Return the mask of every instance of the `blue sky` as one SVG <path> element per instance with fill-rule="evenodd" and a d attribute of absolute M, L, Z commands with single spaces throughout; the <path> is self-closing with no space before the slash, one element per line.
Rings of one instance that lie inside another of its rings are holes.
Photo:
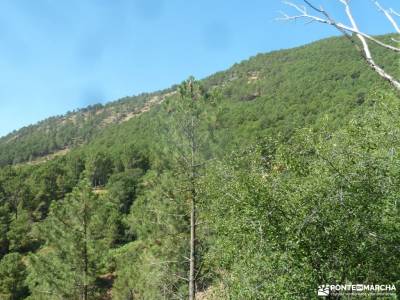
<path fill-rule="evenodd" d="M 13 130 L 36 122 L 49 116 L 62 114 L 70 110 L 99 102 L 103 103 L 126 96 L 165 88 L 180 82 L 190 75 L 201 78 L 226 68 L 257 53 L 296 46 L 337 34 L 332 28 L 319 24 L 287 23 L 274 21 L 280 10 L 289 11 L 279 0 L 57 0 L 0 0 L 0 136 Z M 392 31 L 390 25 L 374 8 L 369 0 L 353 0 L 352 5 L 362 28 L 369 33 L 376 34 Z M 321 3 L 340 18 L 344 18 L 337 0 L 314 0 L 315 3 Z M 400 10 L 399 0 L 380 0 L 383 4 Z"/>

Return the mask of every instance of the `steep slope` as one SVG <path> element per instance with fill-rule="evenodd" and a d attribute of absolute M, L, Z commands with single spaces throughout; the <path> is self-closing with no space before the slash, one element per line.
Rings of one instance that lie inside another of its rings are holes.
<path fill-rule="evenodd" d="M 210 133 L 211 145 L 209 151 L 211 156 L 222 156 L 226 153 L 261 142 L 271 137 L 287 140 L 296 129 L 306 126 L 317 128 L 325 124 L 327 118 L 332 129 L 338 128 L 354 113 L 366 108 L 364 104 L 368 94 L 378 88 L 388 86 L 375 73 L 368 68 L 357 52 L 347 40 L 342 38 L 332 38 L 297 48 L 258 55 L 235 65 L 227 71 L 217 73 L 203 80 L 204 87 L 214 100 L 203 108 L 209 112 L 209 117 L 203 129 Z M 96 149 L 111 150 L 119 145 L 136 144 L 147 145 L 149 154 L 160 146 L 159 137 L 179 98 L 173 95 L 166 100 L 162 106 L 156 106 L 148 113 L 142 115 L 138 118 L 117 126 L 112 126 L 103 131 L 89 146 L 90 152 Z M 379 49 L 374 49 L 380 62 L 390 71 L 400 73 L 397 65 L 393 65 L 395 55 L 385 53 Z"/>

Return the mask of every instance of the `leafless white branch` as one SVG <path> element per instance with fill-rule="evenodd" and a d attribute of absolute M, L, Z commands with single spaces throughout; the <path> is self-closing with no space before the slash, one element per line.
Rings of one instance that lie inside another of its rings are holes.
<path fill-rule="evenodd" d="M 389 74 L 375 62 L 373 58 L 367 42 L 364 36 L 360 34 L 357 34 L 357 36 L 361 42 L 363 46 L 364 55 L 367 62 L 373 70 L 374 70 L 382 77 L 391 83 L 396 89 L 400 91 L 400 82 L 394 78 L 394 77 Z M 350 21 L 352 26 L 355 30 L 359 31 L 358 25 L 357 24 L 352 14 L 348 0 L 339 0 L 344 4 L 346 13 Z"/>
<path fill-rule="evenodd" d="M 390 7 L 390 11 L 392 14 L 397 16 L 400 17 L 400 14 L 396 11 L 391 8 Z"/>
<path fill-rule="evenodd" d="M 314 21 L 330 25 L 338 29 L 343 34 L 353 41 L 351 34 L 355 34 L 362 44 L 362 49 L 359 49 L 363 57 L 371 68 L 383 78 L 388 81 L 400 92 L 400 82 L 388 73 L 374 61 L 367 40 L 369 40 L 387 49 L 400 53 L 400 48 L 385 43 L 361 31 L 360 30 L 354 18 L 350 7 L 349 0 L 338 0 L 343 6 L 349 21 L 351 25 L 346 25 L 333 19 L 323 7 L 317 7 L 308 0 L 303 0 L 309 8 L 310 8 L 319 14 L 315 15 L 308 13 L 306 6 L 301 6 L 289 1 L 284 1 L 284 3 L 298 12 L 299 14 L 291 16 L 285 13 L 282 13 L 282 17 L 278 19 L 288 21 L 300 19 L 306 19 L 312 22 Z M 398 15 L 394 10 L 386 10 L 379 4 L 377 0 L 373 0 L 378 9 L 382 11 L 395 28 L 397 32 L 399 28 L 392 15 Z"/>
<path fill-rule="evenodd" d="M 309 14 L 305 6 L 300 6 L 292 2 L 284 1 L 283 3 L 293 8 L 301 14 L 291 16 L 283 12 L 280 12 L 282 16 L 276 20 L 285 21 L 290 21 L 298 19 L 307 19 L 311 22 L 315 22 L 314 21 L 334 26 L 343 33 L 352 33 L 360 35 L 383 47 L 396 52 L 400 52 L 400 48 L 388 44 L 380 41 L 377 39 L 359 30 L 353 26 L 349 26 L 342 23 L 336 21 L 332 18 L 329 15 L 322 7 L 318 8 L 314 6 L 308 1 L 304 0 L 311 8 L 319 13 L 324 15 L 324 17 L 321 17 L 314 15 Z M 346 6 L 349 7 L 347 0 L 338 0 Z"/>
<path fill-rule="evenodd" d="M 386 17 L 395 29 L 397 33 L 400 33 L 400 28 L 396 21 L 393 17 L 393 15 L 399 16 L 400 18 L 400 15 L 392 9 L 387 9 L 383 8 L 379 2 L 375 0 L 374 1 L 374 2 L 378 9 L 378 11 L 382 12 Z"/>

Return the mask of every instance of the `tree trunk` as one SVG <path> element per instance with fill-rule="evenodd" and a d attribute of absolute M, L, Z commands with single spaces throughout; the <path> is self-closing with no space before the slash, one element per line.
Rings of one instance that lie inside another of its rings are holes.
<path fill-rule="evenodd" d="M 83 300 L 88 300 L 88 286 L 87 282 L 88 270 L 88 256 L 87 237 L 87 213 L 86 200 L 85 198 L 85 202 L 84 219 L 83 217 L 84 223 L 84 268 L 84 283 Z"/>
<path fill-rule="evenodd" d="M 190 218 L 190 255 L 189 278 L 189 300 L 194 300 L 196 292 L 196 281 L 195 277 L 196 265 L 196 195 L 196 189 L 195 185 L 196 175 L 196 165 L 195 156 L 196 152 L 195 133 L 194 119 L 192 116 L 191 127 L 191 174 L 191 181 Z"/>
<path fill-rule="evenodd" d="M 194 300 L 195 298 L 196 287 L 195 284 L 195 267 L 196 263 L 195 259 L 196 249 L 196 223 L 195 225 L 196 217 L 195 204 L 195 200 L 192 196 L 191 203 L 191 208 L 190 229 L 190 259 L 189 280 L 189 300 Z"/>

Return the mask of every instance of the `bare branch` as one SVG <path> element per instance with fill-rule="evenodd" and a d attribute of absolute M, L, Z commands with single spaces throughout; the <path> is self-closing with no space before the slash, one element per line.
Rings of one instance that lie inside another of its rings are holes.
<path fill-rule="evenodd" d="M 367 42 L 364 36 L 360 34 L 357 34 L 357 36 L 361 42 L 363 46 L 364 56 L 365 59 L 372 69 L 376 71 L 379 75 L 391 83 L 396 89 L 400 91 L 400 82 L 398 81 L 392 76 L 387 73 L 374 61 L 370 50 Z M 346 13 L 352 25 L 355 30 L 359 31 L 359 29 L 357 23 L 356 23 L 347 0 L 339 0 L 344 4 Z"/>
<path fill-rule="evenodd" d="M 400 34 L 400 28 L 397 23 L 394 19 L 392 15 L 400 16 L 400 15 L 393 10 L 394 9 L 390 9 L 388 10 L 383 8 L 378 1 L 374 0 L 374 2 L 378 9 L 378 11 L 382 12 L 393 26 L 398 34 L 399 32 Z"/>
<path fill-rule="evenodd" d="M 177 274 L 171 274 L 180 279 L 188 282 L 189 280 L 190 279 L 181 276 Z"/>
<path fill-rule="evenodd" d="M 384 43 L 369 35 L 360 31 L 351 11 L 349 0 L 338 0 L 344 7 L 347 16 L 350 22 L 350 26 L 341 23 L 334 20 L 323 7 L 317 7 L 308 0 L 303 0 L 310 8 L 322 16 L 309 14 L 306 7 L 298 5 L 289 1 L 284 1 L 285 4 L 295 9 L 300 14 L 292 16 L 282 13 L 283 17 L 279 20 L 285 20 L 308 19 L 308 20 L 330 25 L 336 28 L 350 40 L 357 48 L 370 67 L 383 78 L 388 81 L 400 92 L 400 82 L 388 73 L 374 61 L 367 40 L 369 40 L 387 49 L 400 53 L 400 48 Z M 386 10 L 382 8 L 376 0 L 373 0 L 378 7 L 379 10 L 383 11 L 386 16 L 396 29 L 397 31 L 398 27 L 397 24 L 391 14 L 398 15 L 397 13 L 392 10 Z M 354 40 L 351 34 L 355 34 L 362 44 L 362 49 L 360 49 Z"/>
<path fill-rule="evenodd" d="M 353 26 L 348 26 L 342 23 L 335 21 L 322 7 L 318 8 L 306 0 L 303 1 L 317 12 L 325 16 L 325 18 L 309 14 L 305 7 L 298 5 L 288 1 L 284 1 L 284 5 L 285 4 L 297 10 L 301 14 L 291 16 L 283 12 L 280 12 L 282 16 L 281 18 L 277 18 L 277 20 L 284 21 L 290 21 L 298 19 L 308 19 L 311 21 L 307 23 L 309 23 L 314 21 L 334 26 L 336 28 L 344 35 L 349 35 L 349 33 L 352 33 L 360 35 L 369 40 L 383 47 L 396 52 L 400 52 L 400 48 L 384 43 L 373 37 L 367 34 L 362 32 L 357 28 Z M 338 0 L 348 7 L 349 7 L 348 3 L 344 0 Z"/>
<path fill-rule="evenodd" d="M 399 17 L 400 17 L 400 15 L 396 10 L 395 12 L 392 8 L 388 9 L 390 10 L 391 14 L 395 15 Z"/>

